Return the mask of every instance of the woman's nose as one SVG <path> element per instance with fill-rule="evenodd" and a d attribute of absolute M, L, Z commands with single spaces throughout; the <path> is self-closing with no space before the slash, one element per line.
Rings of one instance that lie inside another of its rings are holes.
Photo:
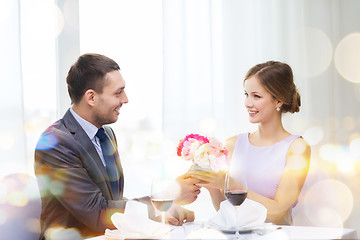
<path fill-rule="evenodd" d="M 246 96 L 248 97 L 246 97 L 244 103 L 246 108 L 247 107 L 248 109 L 248 107 L 252 107 L 253 106 L 252 99 L 251 101 L 250 97 Z"/>

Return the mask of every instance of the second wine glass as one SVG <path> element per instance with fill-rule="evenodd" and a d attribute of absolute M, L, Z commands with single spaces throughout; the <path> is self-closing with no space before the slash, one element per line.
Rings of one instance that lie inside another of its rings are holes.
<path fill-rule="evenodd" d="M 169 180 L 159 179 L 155 179 L 152 181 L 151 188 L 151 198 L 152 202 L 158 211 L 159 210 L 161 213 L 162 223 L 165 224 L 165 215 L 166 211 L 168 211 L 172 205 L 174 200 L 174 196 L 172 187 L 174 184 L 174 182 Z"/>
<path fill-rule="evenodd" d="M 228 173 L 225 178 L 225 182 L 224 191 L 226 197 L 232 205 L 236 207 L 241 205 L 245 200 L 247 196 L 247 190 L 248 192 L 247 184 L 246 180 L 244 176 L 239 177 L 239 176 L 234 177 L 229 173 Z M 238 218 L 238 212 L 236 208 L 235 215 L 236 213 L 236 218 L 235 220 L 236 224 L 235 235 L 236 239 L 241 239 L 241 237 L 239 233 L 240 229 L 240 226 L 238 226 L 239 219 Z"/>

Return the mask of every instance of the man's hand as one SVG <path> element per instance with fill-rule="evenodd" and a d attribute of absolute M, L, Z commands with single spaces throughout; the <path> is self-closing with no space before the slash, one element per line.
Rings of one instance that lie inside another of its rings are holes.
<path fill-rule="evenodd" d="M 166 216 L 166 222 L 176 226 L 180 226 L 185 222 L 192 222 L 196 219 L 195 218 L 194 212 L 180 206 L 174 203 L 171 208 L 167 211 Z"/>
<path fill-rule="evenodd" d="M 177 198 L 175 199 L 175 203 L 181 205 L 189 204 L 193 202 L 197 199 L 197 197 L 200 192 L 200 186 L 196 185 L 200 183 L 200 180 L 195 178 L 191 178 L 190 174 L 189 173 L 185 173 L 185 174 L 178 177 L 177 176 L 176 182 L 179 184 L 180 188 L 179 194 Z"/>
<path fill-rule="evenodd" d="M 208 189 L 215 188 L 219 189 L 223 189 L 225 184 L 225 179 L 226 173 L 225 171 L 213 172 L 193 171 L 188 174 L 190 174 L 192 178 L 198 179 L 200 181 L 197 185 L 200 187 L 204 187 Z"/>

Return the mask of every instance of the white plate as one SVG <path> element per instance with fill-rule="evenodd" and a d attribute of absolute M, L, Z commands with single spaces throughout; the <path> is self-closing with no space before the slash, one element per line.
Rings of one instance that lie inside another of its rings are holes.
<path fill-rule="evenodd" d="M 237 230 L 240 234 L 248 234 L 257 231 L 261 231 L 266 229 L 273 225 L 270 223 L 264 223 L 263 225 L 251 227 L 240 227 L 239 229 L 222 227 L 215 224 L 209 224 L 208 226 L 214 229 L 221 231 L 226 234 L 235 234 Z"/>
<path fill-rule="evenodd" d="M 220 231 L 226 234 L 235 234 L 237 230 L 240 234 L 252 233 L 253 229 L 249 228 L 241 228 L 237 229 L 233 228 L 228 228 L 212 224 L 211 225 L 207 225 L 212 228 Z"/>
<path fill-rule="evenodd" d="M 118 230 L 108 230 L 108 228 L 105 232 L 105 236 L 109 238 L 110 239 L 152 239 L 160 239 L 165 237 L 171 230 L 165 231 L 159 233 L 153 234 L 149 234 L 131 233 L 125 233 Z"/>

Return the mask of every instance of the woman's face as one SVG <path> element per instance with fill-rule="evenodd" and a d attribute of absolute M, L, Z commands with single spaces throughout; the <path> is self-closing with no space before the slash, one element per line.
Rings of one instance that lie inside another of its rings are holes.
<path fill-rule="evenodd" d="M 280 113 L 276 109 L 277 107 L 281 107 L 281 102 L 276 99 L 265 89 L 256 76 L 252 76 L 244 82 L 245 98 L 245 106 L 248 112 L 249 116 L 249 121 L 252 123 L 265 123 L 277 117 Z"/>

